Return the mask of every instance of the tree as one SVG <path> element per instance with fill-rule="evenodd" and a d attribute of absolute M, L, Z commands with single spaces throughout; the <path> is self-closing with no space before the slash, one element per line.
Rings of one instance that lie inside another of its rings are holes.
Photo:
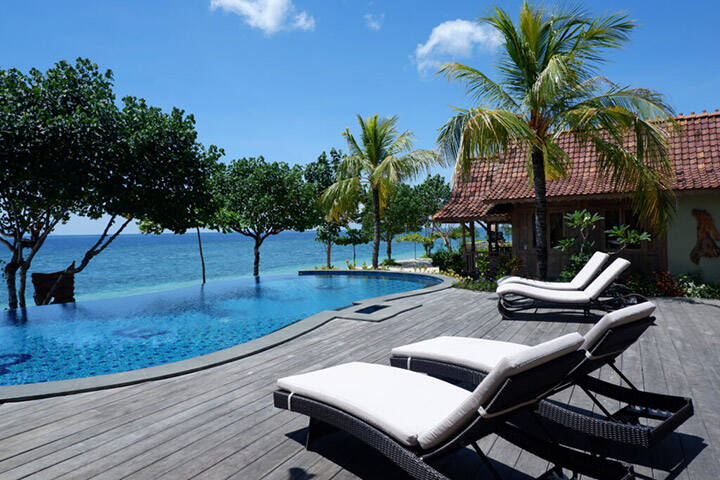
<path fill-rule="evenodd" d="M 224 232 L 236 232 L 254 239 L 254 258 L 253 275 L 259 276 L 260 247 L 266 238 L 287 230 L 303 231 L 314 226 L 317 220 L 315 185 L 304 182 L 302 168 L 298 166 L 291 167 L 283 162 L 268 163 L 262 156 L 255 158 L 242 158 L 222 167 L 214 187 L 220 203 L 220 209 L 214 223 L 216 228 Z"/>
<path fill-rule="evenodd" d="M 310 163 L 305 166 L 304 174 L 306 181 L 312 184 L 316 187 L 316 198 L 319 198 L 323 191 L 333 184 L 337 175 L 337 171 L 342 157 L 342 152 L 331 147 L 330 154 L 330 159 L 324 150 L 316 161 Z M 326 264 L 327 268 L 331 268 L 331 254 L 333 245 L 339 237 L 343 226 L 347 224 L 346 217 L 352 213 L 345 211 L 342 215 L 338 215 L 338 222 L 328 218 L 322 204 L 318 200 L 317 207 L 316 241 L 325 245 L 326 253 Z"/>
<path fill-rule="evenodd" d="M 413 232 L 421 229 L 427 220 L 427 210 L 422 204 L 416 189 L 405 183 L 401 183 L 394 186 L 389 192 L 385 207 L 381 215 L 380 228 L 382 239 L 386 242 L 387 250 L 387 261 L 392 260 L 392 242 L 395 236 L 408 232 Z M 363 216 L 363 227 L 369 231 L 374 225 L 374 216 L 367 210 Z"/>
<path fill-rule="evenodd" d="M 158 108 L 147 105 L 143 99 L 125 97 L 119 118 L 116 154 L 103 159 L 99 167 L 102 176 L 93 182 L 95 188 L 86 198 L 82 213 L 91 218 L 100 218 L 104 213 L 110 216 L 103 232 L 78 263 L 74 261 L 65 269 L 64 274 L 77 274 L 84 270 L 92 259 L 108 247 L 132 220 L 138 220 L 149 231 L 167 230 L 179 234 L 193 228 L 197 229 L 199 243 L 199 227 L 206 226 L 216 209 L 211 186 L 211 179 L 219 167 L 218 161 L 224 152 L 213 145 L 206 149 L 197 141 L 194 117 L 175 107 L 168 114 Z"/>
<path fill-rule="evenodd" d="M 97 65 L 85 59 L 78 59 L 74 65 L 67 62 L 59 62 L 45 72 L 32 68 L 27 75 L 15 69 L 0 71 L 0 156 L 2 163 L 0 170 L 0 242 L 10 250 L 10 260 L 5 263 L 4 270 L 10 308 L 25 307 L 26 275 L 36 254 L 57 225 L 68 220 L 71 213 L 84 213 L 87 209 L 87 200 L 105 173 L 98 166 L 115 155 L 118 113 L 112 89 L 112 71 L 100 72 Z"/>
<path fill-rule="evenodd" d="M 353 255 L 353 266 L 357 265 L 356 264 L 356 246 L 370 242 L 370 238 L 363 229 L 346 228 L 344 235 L 337 238 L 335 242 L 338 245 L 352 245 Z"/>
<path fill-rule="evenodd" d="M 349 153 L 339 164 L 337 180 L 323 193 L 322 200 L 331 218 L 336 219 L 344 212 L 358 210 L 358 206 L 363 200 L 365 188 L 369 191 L 370 200 L 366 202 L 366 209 L 370 211 L 374 220 L 372 266 L 377 269 L 381 230 L 381 215 L 392 187 L 404 180 L 410 179 L 439 161 L 437 155 L 429 151 L 412 151 L 413 136 L 410 131 L 399 133 L 397 129 L 398 117 L 381 118 L 376 114 L 365 119 L 357 115 L 360 131 L 360 143 L 347 128 L 343 134 L 347 141 Z"/>
<path fill-rule="evenodd" d="M 432 250 L 435 244 L 435 242 L 440 236 L 434 232 L 429 235 L 425 235 L 416 232 L 403 235 L 397 238 L 397 242 L 413 242 L 422 244 L 425 251 L 425 256 L 429 258 L 432 253 Z"/>
<path fill-rule="evenodd" d="M 460 110 L 441 129 L 438 140 L 445 158 L 456 160 L 456 175 L 468 176 L 471 160 L 494 161 L 503 156 L 511 146 L 527 152 L 530 180 L 533 184 L 535 197 L 535 227 L 538 274 L 542 279 L 547 277 L 547 236 L 546 179 L 565 176 L 570 168 L 569 156 L 558 141 L 561 135 L 571 135 L 583 144 L 591 145 L 597 153 L 598 170 L 601 178 L 620 191 L 631 192 L 633 211 L 657 230 L 665 228 L 674 211 L 674 196 L 671 189 L 672 171 L 668 156 L 668 130 L 674 126 L 672 109 L 658 92 L 641 88 L 621 87 L 596 73 L 606 50 L 623 47 L 636 24 L 624 15 L 614 14 L 593 17 L 579 9 L 548 11 L 524 2 L 517 27 L 505 11 L 496 6 L 494 15 L 481 20 L 499 32 L 503 42 L 499 65 L 500 79 L 496 82 L 487 75 L 471 67 L 457 63 L 444 65 L 441 71 L 448 79 L 464 83 L 468 94 L 473 100 L 484 105 Z"/>
<path fill-rule="evenodd" d="M 336 222 L 324 222 L 316 228 L 316 235 L 315 240 L 325 245 L 326 253 L 326 268 L 332 268 L 331 259 L 332 245 L 336 244 L 341 234 L 341 225 Z"/>
<path fill-rule="evenodd" d="M 450 239 L 441 228 L 439 223 L 434 220 L 433 216 L 449 201 L 451 194 L 451 186 L 442 175 L 437 174 L 433 176 L 428 175 L 424 181 L 416 186 L 417 193 L 419 200 L 425 211 L 427 219 L 426 224 L 429 225 L 432 231 L 430 237 L 442 238 L 447 250 L 451 249 Z M 426 246 L 426 254 L 430 254 Z"/>

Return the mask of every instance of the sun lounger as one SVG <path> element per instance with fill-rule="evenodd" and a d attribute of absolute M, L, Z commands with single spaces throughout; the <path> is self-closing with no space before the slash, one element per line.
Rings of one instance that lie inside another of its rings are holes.
<path fill-rule="evenodd" d="M 519 412 L 534 409 L 538 401 L 565 379 L 568 373 L 582 361 L 583 355 L 579 350 L 584 340 L 579 334 L 569 334 L 501 359 L 472 392 L 420 373 L 386 366 L 363 363 L 349 363 L 278 380 L 273 400 L 276 407 L 307 415 L 310 419 L 305 446 L 311 450 L 313 440 L 323 434 L 339 429 L 351 434 L 374 448 L 415 478 L 440 480 L 447 478 L 431 465 L 435 460 L 471 444 L 491 471 L 488 477 L 500 478 L 476 443 L 481 438 L 492 433 L 496 433 L 550 462 L 596 478 L 631 478 L 631 469 L 619 463 L 593 457 L 517 431 L 506 420 Z"/>
<path fill-rule="evenodd" d="M 501 278 L 497 281 L 498 285 L 509 284 L 519 284 L 548 289 L 555 290 L 581 290 L 588 286 L 598 275 L 601 272 L 602 268 L 607 262 L 610 256 L 604 252 L 596 251 L 582 269 L 580 270 L 570 282 L 550 282 L 531 279 L 515 276 L 509 276 Z"/>
<path fill-rule="evenodd" d="M 604 413 L 604 417 L 582 413 L 556 402 L 544 400 L 540 402 L 537 412 L 540 416 L 562 427 L 602 441 L 606 445 L 617 445 L 650 448 L 675 429 L 693 414 L 692 399 L 639 391 L 615 365 L 615 359 L 631 345 L 653 324 L 655 305 L 649 301 L 615 311 L 606 315 L 585 334 L 582 348 L 585 358 L 558 389 L 576 383 Z M 474 385 L 480 383 L 504 356 L 520 354 L 533 347 L 515 343 L 464 337 L 440 337 L 392 349 L 391 365 L 441 378 Z M 588 375 L 605 365 L 613 369 L 628 386 L 624 387 L 599 380 Z M 625 406 L 612 413 L 598 400 L 597 394 L 618 401 Z M 640 418 L 653 420 L 653 426 L 640 425 Z"/>
<path fill-rule="evenodd" d="M 630 262 L 621 258 L 617 258 L 583 290 L 555 290 L 516 283 L 506 282 L 498 286 L 496 292 L 499 296 L 498 309 L 504 318 L 512 318 L 514 313 L 525 310 L 544 308 L 569 309 L 581 309 L 588 318 L 591 309 L 598 309 L 606 311 L 611 311 L 633 303 L 637 303 L 645 299 L 637 295 L 607 296 L 612 285 L 629 266 Z"/>

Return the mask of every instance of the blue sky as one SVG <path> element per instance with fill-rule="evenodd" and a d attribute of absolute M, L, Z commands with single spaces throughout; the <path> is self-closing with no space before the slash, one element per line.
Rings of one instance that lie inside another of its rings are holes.
<path fill-rule="evenodd" d="M 381 1 L 347 0 L 9 0 L 3 3 L 0 19 L 0 68 L 47 68 L 60 59 L 87 57 L 114 72 L 118 97 L 128 94 L 144 97 L 151 103 L 165 108 L 177 106 L 195 115 L 201 142 L 224 147 L 228 159 L 262 154 L 268 159 L 302 164 L 312 160 L 323 150 L 344 145 L 340 134 L 346 127 L 355 128 L 355 114 L 400 114 L 400 127 L 415 132 L 417 148 L 433 148 L 437 130 L 451 114 L 450 105 L 468 106 L 461 89 L 432 74 L 439 62 L 457 59 L 492 74 L 497 40 L 490 31 L 469 23 L 497 3 L 514 14 L 521 2 L 406 0 Z M 596 13 L 625 10 L 640 24 L 627 49 L 612 53 L 612 59 L 603 73 L 618 83 L 653 88 L 665 93 L 678 112 L 720 108 L 719 2 L 709 1 L 587 1 L 585 5 Z M 57 233 L 97 233 L 101 225 L 84 219 L 74 219 Z"/>

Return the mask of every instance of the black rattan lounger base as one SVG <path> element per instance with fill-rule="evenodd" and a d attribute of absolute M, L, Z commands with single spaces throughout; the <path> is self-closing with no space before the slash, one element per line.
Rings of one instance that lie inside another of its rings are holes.
<path fill-rule="evenodd" d="M 622 402 L 625 406 L 615 412 L 606 412 L 605 418 L 580 413 L 548 400 L 542 400 L 535 412 L 541 418 L 587 436 L 617 445 L 637 446 L 643 448 L 651 448 L 694 414 L 693 406 L 690 398 L 641 391 L 633 387 L 624 387 L 608 383 L 589 376 L 585 376 L 575 381 L 595 402 L 595 395 L 599 395 Z M 454 364 L 424 359 L 393 356 L 389 362 L 393 366 L 427 374 L 437 378 L 461 384 L 471 389 L 482 381 L 486 374 L 477 370 Z M 640 419 L 651 419 L 658 422 L 652 426 L 640 424 Z M 601 408 L 605 408 L 601 403 L 596 402 Z M 608 362 L 609 366 L 614 367 L 613 362 Z"/>
<path fill-rule="evenodd" d="M 497 306 L 499 312 L 504 319 L 513 319 L 517 313 L 525 311 L 543 309 L 556 309 L 566 311 L 581 311 L 586 319 L 590 319 L 590 311 L 597 310 L 604 312 L 611 312 L 627 306 L 633 305 L 647 301 L 644 297 L 636 294 L 628 294 L 626 295 L 616 295 L 606 296 L 590 302 L 581 304 L 563 303 L 556 303 L 533 299 L 516 295 L 508 295 L 499 299 Z"/>
<path fill-rule="evenodd" d="M 557 473 L 563 468 L 594 478 L 613 480 L 629 480 L 633 478 L 632 468 L 617 462 L 600 458 L 576 451 L 530 435 L 504 421 L 508 417 L 504 415 L 490 419 L 479 417 L 461 432 L 450 440 L 431 450 L 423 450 L 402 445 L 383 432 L 362 420 L 344 411 L 315 400 L 282 390 L 274 391 L 274 405 L 278 408 L 290 410 L 310 417 L 310 421 L 306 446 L 311 449 L 313 440 L 334 429 L 342 430 L 354 436 L 378 451 L 413 477 L 422 480 L 448 480 L 448 478 L 431 465 L 434 460 L 470 445 L 476 450 L 490 470 L 488 477 L 501 478 L 476 444 L 477 440 L 491 433 L 495 433 L 531 453 L 547 460 L 556 466 L 541 478 L 550 478 L 549 473 Z M 534 405 L 526 409 L 534 409 Z"/>

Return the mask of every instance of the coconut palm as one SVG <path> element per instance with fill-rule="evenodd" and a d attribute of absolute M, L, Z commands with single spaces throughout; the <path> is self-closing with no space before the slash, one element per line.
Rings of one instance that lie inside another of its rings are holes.
<path fill-rule="evenodd" d="M 381 118 L 376 114 L 364 119 L 359 114 L 357 117 L 360 129 L 359 143 L 353 134 L 347 128 L 343 134 L 347 141 L 349 154 L 344 157 L 339 166 L 336 182 L 326 189 L 321 198 L 321 202 L 325 205 L 331 219 L 338 220 L 348 213 L 357 211 L 358 205 L 368 198 L 366 207 L 371 209 L 374 225 L 372 266 L 377 269 L 380 240 L 381 217 L 390 190 L 400 182 L 411 178 L 438 162 L 439 158 L 434 152 L 421 150 L 412 151 L 413 135 L 410 131 L 399 132 L 397 128 L 398 117 Z"/>
<path fill-rule="evenodd" d="M 462 82 L 476 107 L 461 109 L 440 129 L 438 140 L 443 156 L 456 162 L 456 175 L 467 177 L 472 160 L 491 161 L 499 159 L 510 145 L 524 148 L 527 153 L 528 176 L 534 187 L 535 217 L 538 275 L 545 279 L 547 272 L 546 179 L 565 176 L 570 166 L 568 154 L 558 144 L 559 135 L 568 134 L 595 148 L 600 175 L 621 191 L 632 192 L 632 204 L 636 214 L 660 231 L 674 213 L 674 197 L 670 187 L 672 171 L 668 156 L 667 134 L 675 124 L 672 120 L 673 111 L 660 94 L 652 90 L 619 86 L 596 74 L 607 50 L 623 47 L 636 24 L 625 15 L 616 13 L 594 18 L 580 9 L 548 11 L 524 2 L 521 8 L 517 26 L 503 9 L 496 7 L 493 15 L 479 21 L 494 28 L 502 40 L 497 81 L 470 66 L 454 63 L 444 65 L 440 71 L 448 80 Z"/>

